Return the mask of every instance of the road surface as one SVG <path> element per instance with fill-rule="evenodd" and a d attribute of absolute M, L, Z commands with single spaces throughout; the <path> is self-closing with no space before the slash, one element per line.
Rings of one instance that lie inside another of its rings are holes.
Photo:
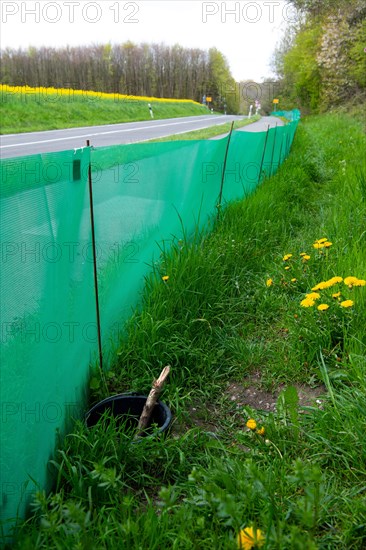
<path fill-rule="evenodd" d="M 206 115 L 202 116 L 183 117 L 171 119 L 157 120 L 86 127 L 16 134 L 9 134 L 0 136 L 0 158 L 8 158 L 43 153 L 60 151 L 84 147 L 88 138 L 91 144 L 97 147 L 121 144 L 132 143 L 205 128 L 243 118 L 242 116 L 228 115 Z"/>
<path fill-rule="evenodd" d="M 267 131 L 268 128 L 272 128 L 276 126 L 283 126 L 284 122 L 280 118 L 273 116 L 263 116 L 260 120 L 246 126 L 237 129 L 238 131 L 253 132 L 260 132 Z M 220 139 L 228 135 L 228 133 L 224 133 L 226 134 L 221 134 L 210 139 Z"/>
<path fill-rule="evenodd" d="M 239 129 L 240 130 L 250 132 L 258 132 L 267 131 L 268 128 L 272 128 L 276 126 L 283 126 L 284 122 L 278 117 L 274 116 L 263 116 L 260 120 L 254 123 Z"/>
<path fill-rule="evenodd" d="M 91 145 L 98 147 L 111 145 L 133 143 L 187 132 L 241 119 L 246 117 L 231 115 L 207 115 L 203 116 L 184 117 L 172 119 L 157 120 L 76 128 L 16 134 L 11 134 L 0 136 L 0 158 L 10 158 L 35 154 L 60 151 L 82 147 L 86 145 L 86 140 L 90 139 Z M 266 131 L 268 126 L 283 125 L 282 121 L 277 117 L 269 116 L 238 130 L 253 132 Z M 212 139 L 221 139 L 222 135 Z"/>

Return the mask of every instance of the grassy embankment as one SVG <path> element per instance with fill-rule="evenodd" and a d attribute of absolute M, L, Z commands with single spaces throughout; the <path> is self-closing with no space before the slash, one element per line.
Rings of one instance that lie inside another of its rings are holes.
<path fill-rule="evenodd" d="M 110 393 L 126 390 L 147 391 L 163 364 L 172 364 L 172 375 L 162 398 L 172 407 L 176 421 L 169 436 L 131 444 L 129 437 L 112 425 L 88 431 L 81 423 L 66 437 L 52 464 L 58 481 L 51 496 L 39 495 L 35 504 L 35 517 L 22 526 L 15 548 L 165 549 L 236 549 L 239 529 L 256 528 L 264 549 L 361 549 L 366 547 L 365 517 L 366 433 L 366 306 L 365 265 L 366 190 L 365 139 L 361 124 L 346 115 L 333 114 L 310 118 L 300 123 L 292 153 L 274 177 L 264 182 L 250 198 L 227 206 L 211 234 L 198 236 L 194 241 L 180 242 L 164 256 L 161 266 L 147 279 L 142 312 L 135 313 L 108 382 Z M 252 548 L 248 533 L 243 538 L 243 548 Z"/>
<path fill-rule="evenodd" d="M 150 120 L 149 102 L 152 107 L 155 119 L 209 114 L 208 109 L 200 104 L 190 100 L 177 100 L 157 98 L 126 96 L 119 94 L 107 94 L 100 92 L 92 92 L 64 89 L 16 87 L 0 85 L 1 107 L 1 134 L 28 132 L 76 127 L 137 121 Z"/>

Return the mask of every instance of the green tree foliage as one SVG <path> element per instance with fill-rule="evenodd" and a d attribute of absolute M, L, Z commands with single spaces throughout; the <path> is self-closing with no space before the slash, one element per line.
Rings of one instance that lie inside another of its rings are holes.
<path fill-rule="evenodd" d="M 357 24 L 354 32 L 353 39 L 350 46 L 349 55 L 350 63 L 348 69 L 349 77 L 361 88 L 366 89 L 366 52 L 364 51 L 366 46 L 366 18 L 365 18 Z"/>
<path fill-rule="evenodd" d="M 309 14 L 314 15 L 318 15 L 321 13 L 327 12 L 332 9 L 345 2 L 342 0 L 289 0 L 289 3 L 293 4 L 295 8 Z"/>
<path fill-rule="evenodd" d="M 366 0 L 289 0 L 301 13 L 297 27 L 284 37 L 277 48 L 274 58 L 275 69 L 281 81 L 281 96 L 285 99 L 286 107 L 299 106 L 304 110 L 323 110 L 354 98 L 361 99 L 365 97 L 366 89 L 366 54 L 364 50 L 366 43 Z"/>
<path fill-rule="evenodd" d="M 6 49 L 1 52 L 0 81 L 5 84 L 69 88 L 110 92 L 116 92 L 132 95 L 151 96 L 173 98 L 189 98 L 201 102 L 204 94 L 213 96 L 213 105 L 216 110 L 224 108 L 224 96 L 227 101 L 228 111 L 237 112 L 236 86 L 225 57 L 215 48 L 208 51 L 195 48 L 184 48 L 178 44 L 171 46 L 156 43 L 150 44 L 145 43 L 137 44 L 130 41 L 115 46 L 110 44 L 78 47 L 53 48 L 47 47 L 14 50 Z"/>
<path fill-rule="evenodd" d="M 296 36 L 293 47 L 285 54 L 283 61 L 283 71 L 286 78 L 286 86 L 288 94 L 293 102 L 309 108 L 314 109 L 318 106 L 319 101 L 321 78 L 320 71 L 316 59 L 318 49 L 321 36 L 321 25 L 319 23 L 307 26 L 300 32 Z"/>
<path fill-rule="evenodd" d="M 239 107 L 238 87 L 231 74 L 227 60 L 220 51 L 215 48 L 211 48 L 209 51 L 209 75 L 208 88 L 207 92 L 214 98 L 214 104 L 218 110 L 222 110 L 226 103 L 228 112 L 237 112 Z"/>

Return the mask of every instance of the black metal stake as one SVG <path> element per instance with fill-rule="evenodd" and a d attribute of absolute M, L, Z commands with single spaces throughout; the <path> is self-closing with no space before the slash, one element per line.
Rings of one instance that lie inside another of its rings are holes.
<path fill-rule="evenodd" d="M 288 157 L 290 149 L 290 137 L 291 136 L 287 135 L 286 140 L 286 158 Z"/>
<path fill-rule="evenodd" d="M 292 137 L 290 134 L 289 137 L 289 154 L 290 154 L 292 146 L 294 136 L 292 133 Z"/>
<path fill-rule="evenodd" d="M 91 227 L 92 239 L 93 261 L 95 295 L 96 311 L 97 324 L 98 338 L 99 358 L 100 368 L 103 372 L 103 362 L 102 352 L 101 331 L 100 321 L 99 300 L 98 284 L 97 273 L 97 264 L 96 253 L 95 232 L 94 217 L 93 196 L 92 183 L 91 164 L 89 160 L 88 175 L 89 190 L 90 208 Z M 86 140 L 87 147 L 90 147 L 90 139 Z"/>
<path fill-rule="evenodd" d="M 282 137 L 280 149 L 279 158 L 279 167 L 282 163 L 282 156 L 283 140 L 283 135 Z"/>
<path fill-rule="evenodd" d="M 275 147 L 276 138 L 277 126 L 277 122 L 276 124 L 274 134 L 273 146 L 272 149 L 271 161 L 270 172 L 270 177 L 272 174 L 272 169 L 274 153 Z"/>
<path fill-rule="evenodd" d="M 229 148 L 231 138 L 234 124 L 234 121 L 232 121 L 230 131 L 226 148 L 224 160 L 222 174 L 221 184 L 218 201 L 217 207 L 218 211 L 218 218 L 220 214 L 221 205 L 223 190 L 225 175 L 226 165 Z"/>
<path fill-rule="evenodd" d="M 260 183 L 261 175 L 262 175 L 262 171 L 265 155 L 268 138 L 270 125 L 268 125 L 265 141 L 262 157 L 261 162 L 258 179 L 258 184 Z"/>

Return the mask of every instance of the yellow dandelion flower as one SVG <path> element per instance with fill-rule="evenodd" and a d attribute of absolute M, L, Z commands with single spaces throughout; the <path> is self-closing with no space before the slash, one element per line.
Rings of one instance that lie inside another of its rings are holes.
<path fill-rule="evenodd" d="M 162 275 L 162 279 L 164 282 L 169 280 L 169 276 L 167 275 L 163 276 Z"/>
<path fill-rule="evenodd" d="M 317 240 L 316 239 L 315 243 L 322 244 L 326 242 L 327 241 L 329 240 L 326 238 L 322 238 Z"/>
<path fill-rule="evenodd" d="M 324 283 L 324 288 L 329 288 L 333 286 L 338 283 L 338 279 L 337 277 L 333 277 Z"/>
<path fill-rule="evenodd" d="M 266 285 L 268 287 L 269 287 L 273 285 L 273 281 L 270 277 L 268 280 L 267 278 Z"/>
<path fill-rule="evenodd" d="M 305 256 L 308 254 L 306 252 L 302 252 L 301 254 L 300 252 L 300 256 L 304 257 Z"/>
<path fill-rule="evenodd" d="M 340 297 L 341 293 L 342 292 L 338 292 L 333 294 L 332 293 L 332 298 L 336 299 Z"/>
<path fill-rule="evenodd" d="M 304 299 L 316 300 L 320 298 L 320 294 L 316 292 L 314 292 L 306 294 L 306 298 Z"/>
<path fill-rule="evenodd" d="M 266 428 L 262 427 L 255 432 L 259 435 L 264 435 L 265 433 L 265 429 Z"/>
<path fill-rule="evenodd" d="M 315 302 L 314 300 L 308 298 L 304 298 L 300 303 L 301 306 L 304 307 L 310 307 L 314 306 Z"/>
<path fill-rule="evenodd" d="M 290 270 L 290 266 L 286 266 L 285 269 L 286 270 Z"/>
<path fill-rule="evenodd" d="M 355 303 L 351 300 L 347 300 L 340 302 L 340 306 L 344 308 L 352 307 L 354 304 Z"/>
<path fill-rule="evenodd" d="M 310 255 L 306 254 L 305 253 L 302 257 L 302 258 L 304 262 L 308 261 L 311 257 Z"/>
<path fill-rule="evenodd" d="M 313 248 L 318 249 L 318 250 L 324 248 L 324 244 L 323 243 L 319 243 L 317 242 L 313 244 Z"/>
<path fill-rule="evenodd" d="M 323 281 L 319 283 L 312 288 L 313 291 L 319 290 L 323 290 L 329 288 L 333 286 L 342 280 L 343 279 L 339 277 L 335 277 L 331 279 L 330 279 L 327 281 Z"/>
<path fill-rule="evenodd" d="M 255 547 L 260 547 L 264 545 L 265 539 L 264 535 L 260 529 L 255 529 L 252 527 L 247 527 L 241 530 L 240 531 L 237 537 L 238 548 L 242 550 L 250 550 Z"/>
<path fill-rule="evenodd" d="M 284 254 L 283 261 L 287 261 L 289 259 L 294 255 L 291 254 L 286 254 L 285 256 Z"/>
<path fill-rule="evenodd" d="M 324 311 L 328 309 L 329 307 L 330 306 L 324 303 L 321 304 L 316 308 L 320 311 Z"/>
<path fill-rule="evenodd" d="M 255 430 L 257 426 L 257 424 L 255 420 L 254 419 L 250 419 L 246 422 L 246 426 L 251 430 Z"/>
<path fill-rule="evenodd" d="M 291 281 L 293 283 L 297 282 L 297 279 L 296 278 L 292 278 Z"/>
<path fill-rule="evenodd" d="M 328 248 L 331 246 L 332 246 L 333 243 L 328 241 L 327 240 L 324 244 L 325 247 Z"/>
<path fill-rule="evenodd" d="M 362 279 L 356 279 L 358 280 L 353 283 L 354 286 L 364 286 L 366 285 L 366 281 Z"/>
<path fill-rule="evenodd" d="M 324 282 L 320 282 L 311 289 L 313 291 L 322 290 L 326 288 L 326 283 Z"/>
<path fill-rule="evenodd" d="M 351 276 L 344 278 L 343 283 L 344 281 L 344 284 L 350 287 L 352 287 L 358 281 L 357 277 Z"/>
<path fill-rule="evenodd" d="M 343 280 L 343 278 L 339 276 L 336 276 L 331 279 L 330 280 L 336 283 L 342 282 Z"/>

